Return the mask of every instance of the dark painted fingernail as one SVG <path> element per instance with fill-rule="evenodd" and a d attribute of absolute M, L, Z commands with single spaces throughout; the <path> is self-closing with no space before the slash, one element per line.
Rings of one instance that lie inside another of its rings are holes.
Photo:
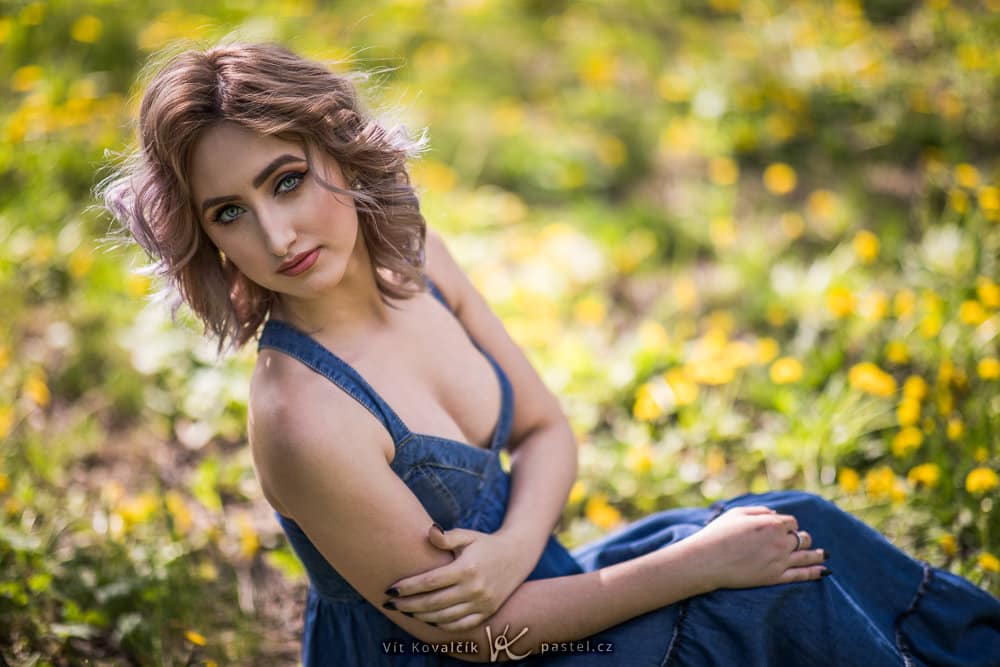
<path fill-rule="evenodd" d="M 825 549 L 821 549 L 822 552 L 824 560 L 830 559 L 829 558 L 829 552 Z"/>
<path fill-rule="evenodd" d="M 824 577 L 829 576 L 833 574 L 832 570 L 825 568 L 820 574 L 821 577 Z"/>
<path fill-rule="evenodd" d="M 390 600 L 385 602 L 382 605 L 383 608 L 389 610 L 396 610 L 396 606 L 393 601 Z"/>
<path fill-rule="evenodd" d="M 385 595 L 392 597 L 396 597 L 399 596 L 399 592 L 397 588 L 393 587 L 390 587 L 385 591 Z"/>
<path fill-rule="evenodd" d="M 432 524 L 431 529 L 437 529 L 442 535 L 444 532 L 443 528 L 440 525 L 435 522 L 433 523 Z"/>
<path fill-rule="evenodd" d="M 401 613 L 409 617 L 414 618 L 415 618 L 415 614 L 413 612 L 405 611 L 401 611 Z"/>
<path fill-rule="evenodd" d="M 434 622 L 429 621 L 425 621 L 425 623 L 431 626 L 436 627 L 437 627 L 437 624 Z"/>

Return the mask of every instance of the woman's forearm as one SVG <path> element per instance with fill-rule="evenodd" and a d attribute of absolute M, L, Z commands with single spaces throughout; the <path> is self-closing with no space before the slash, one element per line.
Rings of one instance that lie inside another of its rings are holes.
<path fill-rule="evenodd" d="M 470 631 L 444 635 L 440 641 L 461 641 L 474 643 L 478 650 L 452 653 L 456 657 L 476 662 L 486 662 L 492 658 L 506 660 L 514 655 L 539 654 L 542 644 L 579 640 L 648 612 L 712 589 L 695 541 L 684 540 L 643 556 L 595 571 L 577 575 L 524 582 L 496 614 L 481 626 Z M 502 650 L 492 657 L 490 649 L 498 646 L 497 636 L 503 633 L 506 643 L 513 640 L 526 628 L 526 633 L 509 646 L 509 652 Z"/>
<path fill-rule="evenodd" d="M 577 472 L 577 446 L 571 429 L 565 420 L 559 420 L 526 436 L 513 451 L 511 458 L 511 488 L 507 511 L 502 526 L 498 532 L 508 537 L 527 553 L 540 554 L 561 515 Z"/>

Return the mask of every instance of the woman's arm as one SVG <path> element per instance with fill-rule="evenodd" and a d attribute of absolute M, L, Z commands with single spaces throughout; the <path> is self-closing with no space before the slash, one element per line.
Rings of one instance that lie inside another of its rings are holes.
<path fill-rule="evenodd" d="M 350 397 L 330 389 L 327 382 L 304 367 L 293 366 L 281 372 L 274 363 L 270 372 L 291 374 L 285 381 L 253 393 L 250 400 L 251 446 L 260 482 L 283 512 L 296 521 L 330 564 L 369 602 L 411 635 L 430 643 L 466 641 L 479 648 L 475 651 L 448 651 L 466 659 L 488 661 L 487 627 L 494 638 L 509 624 L 508 640 L 527 627 L 529 631 L 510 649 L 519 654 L 539 644 L 579 639 L 645 612 L 721 585 L 758 585 L 818 577 L 817 556 L 818 550 L 792 552 L 794 519 L 762 510 L 751 516 L 749 508 L 726 513 L 695 536 L 642 557 L 591 573 L 523 583 L 488 622 L 458 633 L 446 632 L 401 613 L 423 611 L 416 603 L 401 602 L 396 610 L 385 607 L 387 587 L 407 573 L 429 571 L 451 561 L 451 556 L 432 547 L 425 536 L 432 522 L 421 504 L 391 469 L 385 456 L 393 450 L 381 425 Z"/>

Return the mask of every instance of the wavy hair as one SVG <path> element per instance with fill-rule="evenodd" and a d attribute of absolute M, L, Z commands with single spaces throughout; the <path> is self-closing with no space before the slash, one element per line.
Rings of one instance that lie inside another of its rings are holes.
<path fill-rule="evenodd" d="M 339 163 L 351 190 L 345 191 L 325 182 L 328 189 L 350 195 L 355 200 L 362 236 L 372 261 L 375 280 L 382 298 L 407 298 L 422 290 L 426 226 L 405 163 L 422 148 L 423 140 L 410 140 L 402 129 L 387 129 L 362 109 L 356 89 L 350 79 L 276 44 L 234 44 L 181 52 L 168 60 L 152 77 L 142 97 L 138 122 L 138 146 L 97 188 L 97 196 L 119 224 L 125 238 L 131 236 L 153 260 L 147 270 L 163 276 L 178 295 L 173 311 L 184 301 L 218 340 L 218 350 L 240 347 L 255 336 L 268 315 L 277 295 L 247 279 L 219 250 L 199 225 L 188 176 L 194 148 L 206 129 L 228 120 L 250 130 L 302 143 L 310 160 L 310 146 L 325 152 Z M 388 280 L 378 269 L 386 269 L 402 281 Z"/>

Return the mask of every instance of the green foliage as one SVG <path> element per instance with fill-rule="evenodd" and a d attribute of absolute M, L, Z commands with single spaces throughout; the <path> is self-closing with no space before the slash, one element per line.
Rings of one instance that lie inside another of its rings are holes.
<path fill-rule="evenodd" d="M 149 55 L 176 39 L 215 39 L 230 33 L 285 42 L 306 55 L 370 71 L 373 105 L 413 129 L 429 127 L 432 149 L 412 166 L 425 212 L 561 399 L 580 439 L 581 477 L 566 509 L 563 538 L 576 544 L 650 511 L 766 489 L 807 488 L 837 500 L 913 553 L 1000 593 L 1000 520 L 995 506 L 1000 465 L 1000 204 L 996 101 L 1000 96 L 1000 4 L 995 0 L 904 2 L 738 0 L 590 3 L 401 0 L 358 3 L 105 1 L 4 3 L 0 17 L 0 356 L 0 654 L 26 664 L 272 664 L 295 659 L 273 636 L 295 637 L 294 619 L 261 602 L 290 589 L 300 598 L 305 577 L 259 494 L 245 442 L 246 392 L 253 350 L 219 361 L 185 310 L 174 324 L 163 306 L 146 303 L 154 284 L 130 270 L 144 261 L 134 250 L 106 247 L 107 219 L 94 212 L 90 193 L 110 155 L 126 147 L 138 68 Z"/>

